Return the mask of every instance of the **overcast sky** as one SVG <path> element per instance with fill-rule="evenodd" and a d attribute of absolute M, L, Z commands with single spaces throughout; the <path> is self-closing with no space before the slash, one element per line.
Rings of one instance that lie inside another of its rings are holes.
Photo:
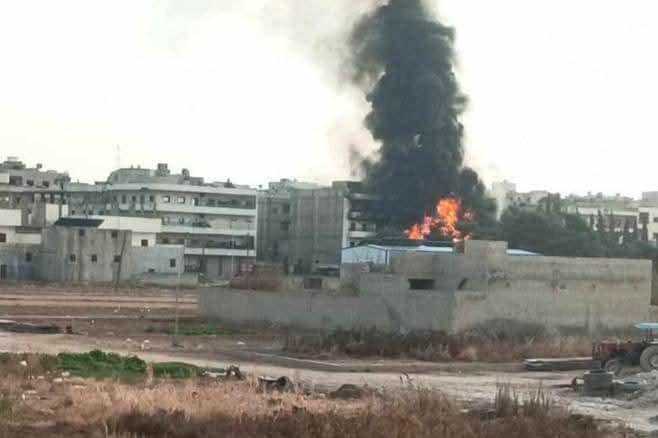
<path fill-rule="evenodd" d="M 30 165 L 41 162 L 45 167 L 69 171 L 74 179 L 89 181 L 104 179 L 116 165 L 154 167 L 157 162 L 168 162 L 175 171 L 185 167 L 208 180 L 226 180 L 256 185 L 284 177 L 324 182 L 350 176 L 349 144 L 367 152 L 375 146 L 360 124 L 368 109 L 361 93 L 341 80 L 343 41 L 351 25 L 370 1 L 344 0 L 121 0 L 103 1 L 81 0 L 0 0 L 0 158 L 17 155 Z M 487 183 L 506 178 L 524 189 L 547 189 L 566 193 L 596 191 L 637 195 L 642 191 L 658 189 L 656 178 L 658 133 L 653 122 L 658 94 L 657 28 L 658 5 L 653 0 L 442 0 L 434 5 L 444 23 L 456 27 L 459 77 L 471 103 L 465 118 L 468 163 L 479 169 Z"/>

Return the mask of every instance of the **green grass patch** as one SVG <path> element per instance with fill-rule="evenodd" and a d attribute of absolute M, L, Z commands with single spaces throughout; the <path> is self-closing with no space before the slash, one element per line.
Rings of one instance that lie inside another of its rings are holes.
<path fill-rule="evenodd" d="M 135 381 L 144 377 L 146 369 L 146 362 L 134 356 L 130 357 L 120 356 L 113 353 L 107 353 L 97 350 L 86 353 L 61 353 L 57 356 L 59 361 L 58 368 L 80 377 L 101 379 L 108 378 L 123 381 Z"/>
<path fill-rule="evenodd" d="M 129 357 L 95 350 L 88 353 L 62 353 L 57 356 L 58 368 L 64 371 L 68 371 L 73 375 L 86 378 L 107 379 L 113 379 L 125 382 L 135 382 L 145 378 L 147 366 L 146 361 L 134 356 Z M 198 367 L 194 365 L 178 362 L 162 362 L 153 364 L 153 376 L 161 378 L 184 379 L 201 377 L 207 372 L 224 372 L 224 369 Z"/>

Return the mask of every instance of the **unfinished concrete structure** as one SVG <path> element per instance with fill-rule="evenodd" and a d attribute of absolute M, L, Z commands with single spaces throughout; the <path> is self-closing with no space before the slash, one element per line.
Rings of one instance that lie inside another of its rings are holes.
<path fill-rule="evenodd" d="M 344 265 L 342 270 L 349 271 L 349 283 L 356 285 L 353 294 L 244 292 L 215 289 L 204 292 L 199 308 L 206 317 L 236 323 L 269 323 L 320 330 L 376 328 L 383 331 L 394 332 L 414 330 L 457 332 L 498 320 L 506 320 L 543 325 L 560 329 L 587 331 L 595 333 L 602 330 L 625 328 L 637 322 L 658 318 L 658 311 L 650 305 L 652 298 L 652 267 L 650 261 L 642 260 L 529 256 L 508 255 L 506 242 L 466 241 L 464 253 L 418 252 L 401 252 L 392 254 L 387 264 L 375 265 L 368 263 Z"/>
<path fill-rule="evenodd" d="M 103 221 L 98 219 L 72 219 L 61 221 L 60 225 L 44 228 L 37 278 L 41 280 L 62 283 L 112 283 L 133 280 L 138 281 L 143 274 L 158 274 L 162 276 L 177 277 L 183 271 L 183 246 L 133 246 L 133 233 L 129 230 L 104 229 L 99 227 Z"/>
<path fill-rule="evenodd" d="M 334 182 L 331 187 L 319 187 L 313 184 L 284 181 L 270 185 L 270 189 L 261 195 L 259 219 L 260 245 L 262 251 L 259 256 L 262 260 L 280 263 L 288 263 L 290 267 L 288 271 L 299 273 L 330 271 L 339 271 L 341 249 L 347 246 L 356 246 L 366 239 L 374 236 L 376 230 L 374 222 L 368 216 L 368 205 L 375 200 L 372 196 L 365 194 L 361 183 L 340 181 Z"/>

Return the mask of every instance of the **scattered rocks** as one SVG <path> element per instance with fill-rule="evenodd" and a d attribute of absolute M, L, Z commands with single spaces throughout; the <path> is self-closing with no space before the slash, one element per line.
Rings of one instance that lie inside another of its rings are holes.
<path fill-rule="evenodd" d="M 66 378 L 70 377 L 70 372 L 66 371 L 65 371 L 61 373 L 61 377 Z"/>
<path fill-rule="evenodd" d="M 64 382 L 63 378 L 55 378 L 51 381 L 54 383 L 58 383 L 56 384 L 62 383 Z"/>
<path fill-rule="evenodd" d="M 27 365 L 27 361 L 23 360 L 19 362 L 19 364 L 24 367 L 27 367 L 28 363 Z"/>

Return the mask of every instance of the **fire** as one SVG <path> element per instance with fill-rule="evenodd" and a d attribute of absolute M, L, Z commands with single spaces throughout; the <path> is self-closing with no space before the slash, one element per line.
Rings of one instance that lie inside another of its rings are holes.
<path fill-rule="evenodd" d="M 462 205 L 460 200 L 452 195 L 439 200 L 436 205 L 434 214 L 431 216 L 425 216 L 422 222 L 413 224 L 409 229 L 405 230 L 405 235 L 412 240 L 423 240 L 429 236 L 433 230 L 438 230 L 440 234 L 451 238 L 456 241 L 470 238 L 470 235 L 464 235 L 458 228 L 459 222 L 464 219 L 471 220 L 473 216 L 471 211 L 463 211 Z"/>

